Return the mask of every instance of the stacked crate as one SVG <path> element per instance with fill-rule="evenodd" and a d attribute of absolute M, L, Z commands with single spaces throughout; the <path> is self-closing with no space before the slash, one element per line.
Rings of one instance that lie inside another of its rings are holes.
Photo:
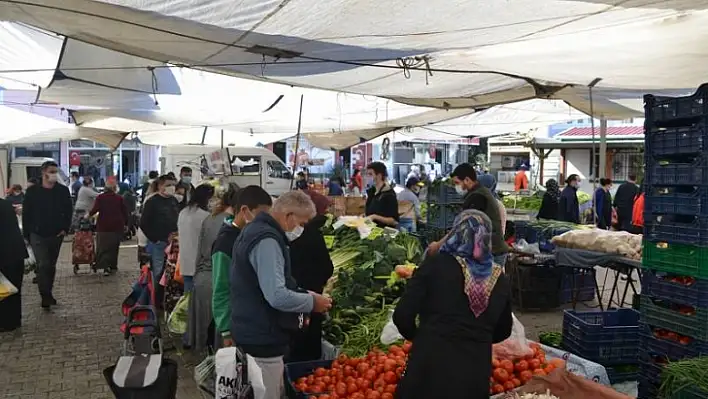
<path fill-rule="evenodd" d="M 426 214 L 427 226 L 429 228 L 447 230 L 453 226 L 454 218 L 462 211 L 463 197 L 459 195 L 450 181 L 436 181 L 428 190 L 428 202 Z"/>
<path fill-rule="evenodd" d="M 656 398 L 663 365 L 669 362 L 708 354 L 708 86 L 703 85 L 691 96 L 673 98 L 645 95 L 645 220 L 643 260 L 642 292 L 640 301 L 642 348 L 640 360 L 639 398 Z M 708 393 L 685 392 L 680 397 L 708 397 Z"/>

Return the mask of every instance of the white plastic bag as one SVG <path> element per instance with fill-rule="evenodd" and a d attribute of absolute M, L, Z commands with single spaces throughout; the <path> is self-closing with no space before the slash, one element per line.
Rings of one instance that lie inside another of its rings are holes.
<path fill-rule="evenodd" d="M 530 348 L 529 343 L 525 335 L 525 328 L 512 312 L 513 325 L 510 337 L 500 343 L 493 345 L 493 356 L 498 359 L 502 360 L 507 359 L 511 360 L 533 354 L 533 349 Z"/>
<path fill-rule="evenodd" d="M 28 254 L 28 256 L 24 261 L 24 272 L 25 274 L 29 274 L 31 272 L 36 270 L 36 259 L 33 251 L 31 246 L 29 244 L 25 246 Z"/>
<path fill-rule="evenodd" d="M 243 384 L 242 378 L 243 372 L 243 365 L 239 360 L 239 353 L 237 348 L 233 347 L 223 348 L 218 350 L 215 356 L 216 385 L 215 392 L 215 399 L 238 399 L 239 390 Z"/>
<path fill-rule="evenodd" d="M 18 290 L 0 271 L 0 301 L 12 295 L 17 294 Z"/>
<path fill-rule="evenodd" d="M 136 233 L 138 244 L 140 247 L 144 247 L 147 246 L 149 240 L 147 238 L 143 232 L 140 228 L 138 228 Z"/>
<path fill-rule="evenodd" d="M 248 355 L 247 354 L 248 376 L 249 382 L 253 389 L 254 395 L 254 399 L 265 399 L 266 393 L 265 386 L 263 380 L 262 371 L 252 356 Z"/>
<path fill-rule="evenodd" d="M 394 312 L 391 312 L 388 323 L 384 327 L 382 331 L 381 337 L 380 339 L 382 344 L 387 345 L 391 345 L 397 341 L 404 340 L 404 337 L 400 335 L 399 331 L 394 323 L 392 317 Z"/>

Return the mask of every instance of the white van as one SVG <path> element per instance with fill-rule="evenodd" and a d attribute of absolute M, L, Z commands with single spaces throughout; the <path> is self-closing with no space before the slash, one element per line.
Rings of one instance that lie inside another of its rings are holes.
<path fill-rule="evenodd" d="M 192 180 L 195 185 L 199 183 L 213 166 L 211 159 L 218 153 L 218 157 L 229 160 L 222 163 L 228 166 L 217 174 L 224 174 L 231 181 L 242 187 L 249 185 L 258 185 L 262 187 L 273 196 L 278 196 L 290 190 L 292 174 L 283 161 L 268 149 L 259 147 L 225 147 L 202 145 L 180 145 L 162 147 L 161 166 L 161 173 L 167 173 L 171 171 L 178 175 L 181 168 L 188 165 L 192 170 Z"/>
<path fill-rule="evenodd" d="M 55 161 L 51 158 L 35 157 L 17 157 L 10 162 L 9 175 L 9 186 L 16 184 L 20 184 L 23 188 L 27 188 L 27 181 L 31 178 L 37 178 L 41 180 L 42 176 L 41 167 L 44 162 L 51 161 Z M 65 172 L 60 168 L 58 168 L 59 183 L 67 185 L 69 181 L 69 179 Z"/>

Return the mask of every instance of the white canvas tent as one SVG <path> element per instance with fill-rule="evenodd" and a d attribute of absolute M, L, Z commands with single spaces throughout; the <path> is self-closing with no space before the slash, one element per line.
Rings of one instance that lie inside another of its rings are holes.
<path fill-rule="evenodd" d="M 346 0 L 321 1 L 201 0 L 5 0 L 0 2 L 0 19 L 23 22 L 82 41 L 143 58 L 273 82 L 388 97 L 404 103 L 445 108 L 482 107 L 532 98 L 560 98 L 588 114 L 587 85 L 599 78 L 594 95 L 597 104 L 595 117 L 617 120 L 642 114 L 636 102 L 641 92 L 665 90 L 683 93 L 707 80 L 702 66 L 708 57 L 708 48 L 704 45 L 708 30 L 708 7 L 703 0 L 631 0 L 619 2 L 608 0 L 516 0 L 512 2 L 493 0 L 446 0 L 432 4 L 426 0 Z"/>
<path fill-rule="evenodd" d="M 0 136 L 0 144 L 8 144 L 31 143 L 79 139 L 83 138 L 93 140 L 104 144 L 112 148 L 116 148 L 127 134 L 109 130 L 81 127 L 68 123 L 4 106 L 0 106 L 0 119 L 3 123 L 4 128 Z"/>

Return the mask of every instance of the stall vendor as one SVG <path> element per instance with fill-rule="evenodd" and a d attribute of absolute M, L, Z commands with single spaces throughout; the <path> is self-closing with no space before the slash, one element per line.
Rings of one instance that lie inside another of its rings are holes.
<path fill-rule="evenodd" d="M 398 211 L 398 203 L 396 193 L 387 181 L 388 174 L 386 166 L 381 162 L 372 162 L 366 167 L 367 183 L 371 183 L 371 187 L 367 191 L 365 215 L 373 221 L 380 227 L 397 227 L 399 218 Z"/>

